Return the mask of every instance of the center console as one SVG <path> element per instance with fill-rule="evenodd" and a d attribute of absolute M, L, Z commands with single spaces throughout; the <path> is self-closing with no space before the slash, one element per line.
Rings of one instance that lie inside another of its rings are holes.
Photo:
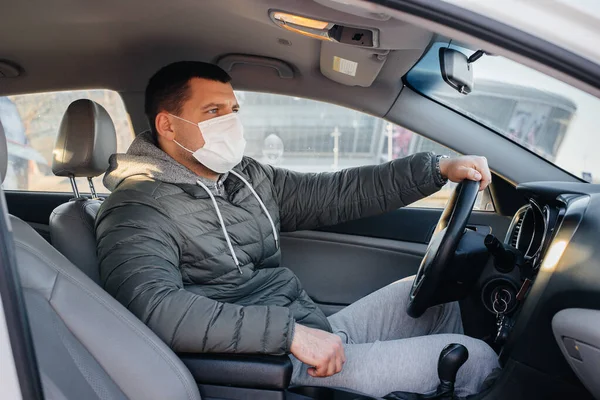
<path fill-rule="evenodd" d="M 180 358 L 190 371 L 198 385 L 202 398 L 206 400 L 226 400 L 285 400 L 323 399 L 340 400 L 372 400 L 376 398 L 348 390 L 319 387 L 291 387 L 290 383 L 293 369 L 292 364 L 288 356 L 229 354 L 179 354 Z"/>
<path fill-rule="evenodd" d="M 308 386 L 290 386 L 293 368 L 289 356 L 218 354 L 179 354 L 180 358 L 189 369 L 198 385 L 202 399 L 225 400 L 304 400 L 315 399 L 338 400 L 374 400 L 378 398 L 345 389 Z M 454 384 L 458 371 L 468 358 L 468 350 L 461 344 L 450 344 L 441 351 L 438 363 L 438 373 L 440 381 L 437 392 L 426 397 L 413 393 L 395 392 L 387 395 L 385 399 L 393 400 L 408 399 L 418 400 L 426 398 L 432 400 L 452 398 L 454 393 Z"/>

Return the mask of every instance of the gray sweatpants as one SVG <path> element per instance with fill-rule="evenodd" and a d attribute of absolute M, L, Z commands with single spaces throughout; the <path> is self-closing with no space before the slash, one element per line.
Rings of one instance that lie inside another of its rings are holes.
<path fill-rule="evenodd" d="M 413 319 L 405 313 L 413 277 L 409 277 L 378 290 L 329 317 L 334 333 L 342 337 L 347 360 L 339 374 L 325 378 L 314 378 L 307 374 L 308 366 L 291 356 L 294 368 L 292 384 L 297 385 L 341 387 L 380 397 L 395 391 L 402 391 L 428 394 L 435 391 L 439 382 L 437 371 L 437 362 L 441 351 L 448 343 L 460 343 L 467 347 L 469 354 L 468 360 L 459 371 L 455 387 L 458 397 L 477 393 L 483 381 L 499 365 L 496 353 L 484 342 L 464 335 L 458 303 L 450 303 L 430 308 L 421 318 Z"/>

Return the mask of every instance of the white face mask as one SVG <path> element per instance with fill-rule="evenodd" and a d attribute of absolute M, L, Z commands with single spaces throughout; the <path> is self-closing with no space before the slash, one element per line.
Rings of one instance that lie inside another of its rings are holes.
<path fill-rule="evenodd" d="M 225 173 L 230 171 L 233 167 L 241 162 L 246 144 L 244 137 L 243 127 L 237 113 L 231 113 L 224 116 L 214 118 L 197 124 L 177 116 L 170 114 L 171 116 L 192 124 L 197 125 L 205 141 L 205 145 L 201 148 L 193 151 L 183 146 L 174 140 L 175 143 L 185 150 L 191 153 L 196 160 L 211 170 L 218 173 Z"/>

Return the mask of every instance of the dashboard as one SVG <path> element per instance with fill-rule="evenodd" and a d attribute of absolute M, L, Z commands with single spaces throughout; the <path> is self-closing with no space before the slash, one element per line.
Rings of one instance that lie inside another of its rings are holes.
<path fill-rule="evenodd" d="M 499 252 L 489 247 L 495 268 L 491 269 L 493 273 L 485 275 L 481 285 L 482 303 L 489 312 L 499 317 L 510 317 L 519 312 L 519 308 L 524 302 L 539 270 L 556 229 L 565 213 L 568 203 L 560 200 L 549 203 L 540 201 L 530 197 L 527 204 L 520 208 L 513 217 L 506 235 L 503 241 L 504 246 L 496 246 L 502 248 Z M 498 330 L 494 341 L 501 345 L 506 341 L 515 319 L 503 318 L 497 321 Z M 509 253 L 506 258 L 503 252 Z"/>
<path fill-rule="evenodd" d="M 569 206 L 573 200 L 583 196 L 559 194 L 555 197 L 547 198 L 534 190 L 527 193 L 527 204 L 520 208 L 513 217 L 503 242 L 504 248 L 513 251 L 515 255 L 507 261 L 509 265 L 499 265 L 498 260 L 494 260 L 496 270 L 482 286 L 482 301 L 487 310 L 499 317 L 497 322 L 498 328 L 495 342 L 502 346 L 508 339 L 524 304 L 535 282 L 540 269 L 544 262 L 554 237 L 562 222 Z M 493 256 L 499 257 L 492 252 Z"/>
<path fill-rule="evenodd" d="M 524 372 L 532 369 L 546 375 L 551 379 L 571 379 L 573 374 L 560 349 L 552 329 L 552 318 L 563 309 L 585 309 L 600 310 L 600 190 L 600 186 L 581 183 L 541 182 L 519 185 L 516 190 L 528 202 L 515 213 L 503 242 L 504 247 L 517 249 L 521 257 L 513 268 L 489 268 L 494 271 L 482 277 L 482 299 L 488 311 L 498 314 L 491 304 L 498 297 L 497 292 L 505 289 L 510 294 L 505 296 L 510 303 L 503 312 L 506 316 L 499 319 L 497 337 L 501 363 L 522 366 Z M 494 284 L 492 288 L 485 287 Z"/>

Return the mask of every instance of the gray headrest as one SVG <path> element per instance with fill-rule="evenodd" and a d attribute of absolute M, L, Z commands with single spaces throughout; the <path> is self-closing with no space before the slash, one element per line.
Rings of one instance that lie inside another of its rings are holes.
<path fill-rule="evenodd" d="M 0 183 L 3 182 L 6 175 L 8 163 L 8 155 L 7 144 L 4 129 L 0 120 Z"/>
<path fill-rule="evenodd" d="M 58 176 L 93 177 L 103 174 L 108 167 L 109 157 L 116 152 L 116 132 L 113 122 L 106 110 L 100 105 L 93 101 L 85 99 L 80 99 L 71 103 L 64 114 L 60 127 L 54 150 L 52 169 L 53 173 Z"/>

